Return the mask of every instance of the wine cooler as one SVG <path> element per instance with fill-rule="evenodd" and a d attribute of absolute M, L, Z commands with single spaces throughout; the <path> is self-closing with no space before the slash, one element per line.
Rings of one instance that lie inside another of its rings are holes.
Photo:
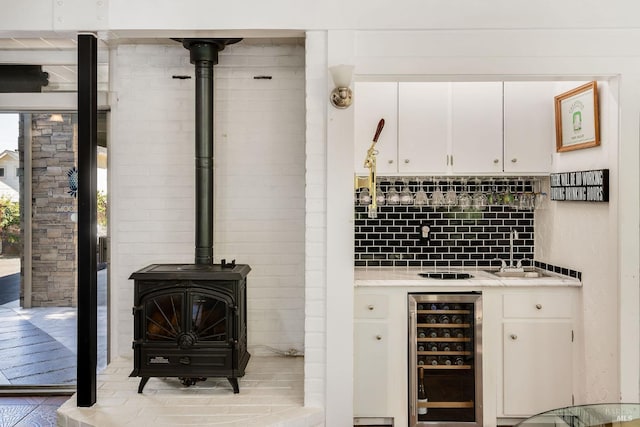
<path fill-rule="evenodd" d="M 409 317 L 409 426 L 482 426 L 481 328 L 482 322 L 481 293 L 416 293 L 408 295 Z"/>

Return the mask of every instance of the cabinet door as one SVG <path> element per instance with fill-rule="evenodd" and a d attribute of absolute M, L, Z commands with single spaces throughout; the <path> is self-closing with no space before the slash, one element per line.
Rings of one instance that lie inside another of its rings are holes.
<path fill-rule="evenodd" d="M 547 173 L 551 172 L 552 158 L 555 148 L 555 121 L 554 104 L 555 82 L 504 82 L 504 171 L 511 173 Z"/>
<path fill-rule="evenodd" d="M 426 173 L 436 173 L 441 174 L 447 172 L 447 156 L 449 152 L 450 134 L 451 83 L 443 82 L 408 82 L 399 84 L 398 167 L 400 172 L 421 174 Z"/>
<path fill-rule="evenodd" d="M 397 163 L 397 123 L 398 109 L 397 82 L 355 82 L 354 87 L 354 127 L 355 143 L 354 164 L 356 173 L 365 174 L 369 172 L 364 166 L 367 151 L 371 145 L 380 119 L 384 117 L 385 125 L 375 147 L 378 152 L 376 163 L 377 174 L 393 174 L 398 172 Z"/>
<path fill-rule="evenodd" d="M 503 101 L 502 82 L 454 82 L 452 86 L 452 171 L 459 173 L 497 173 L 503 170 L 502 156 L 503 146 Z"/>
<path fill-rule="evenodd" d="M 389 367 L 388 360 L 388 325 L 384 322 L 355 322 L 354 329 L 354 416 L 377 417 L 383 417 L 388 416 L 387 401 L 390 391 L 388 384 L 388 371 Z"/>
<path fill-rule="evenodd" d="M 505 416 L 528 416 L 555 408 L 572 405 L 572 329 L 570 321 L 524 321 L 504 321 L 503 328 L 503 409 Z"/>

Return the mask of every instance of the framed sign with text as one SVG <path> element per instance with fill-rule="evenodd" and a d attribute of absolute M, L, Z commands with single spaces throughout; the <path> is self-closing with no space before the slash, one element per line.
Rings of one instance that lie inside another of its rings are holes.
<path fill-rule="evenodd" d="M 578 171 L 570 172 L 554 173 L 550 175 L 550 199 L 556 201 L 576 201 L 599 202 L 609 202 L 609 169 L 601 169 L 599 170 Z"/>
<path fill-rule="evenodd" d="M 556 152 L 563 152 L 596 146 L 600 145 L 597 85 L 597 81 L 591 82 L 559 95 L 555 97 L 556 144 Z"/>

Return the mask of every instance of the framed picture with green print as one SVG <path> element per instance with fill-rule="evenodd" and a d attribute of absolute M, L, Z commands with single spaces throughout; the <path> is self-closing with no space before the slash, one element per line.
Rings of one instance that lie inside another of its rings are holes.
<path fill-rule="evenodd" d="M 597 82 L 593 81 L 561 94 L 555 97 L 556 147 L 556 152 L 563 152 L 592 147 L 600 145 L 599 124 Z"/>

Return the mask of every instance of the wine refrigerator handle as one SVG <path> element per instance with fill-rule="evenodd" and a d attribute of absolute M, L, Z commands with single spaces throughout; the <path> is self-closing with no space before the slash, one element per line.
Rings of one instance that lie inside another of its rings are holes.
<path fill-rule="evenodd" d="M 411 344 L 410 349 L 410 362 L 409 364 L 411 373 L 410 382 L 409 403 L 410 421 L 411 419 L 410 425 L 414 425 L 417 421 L 417 372 L 415 368 L 417 361 L 417 352 L 416 354 L 417 339 L 416 326 L 417 328 L 416 311 L 412 310 L 409 310 L 409 335 Z"/>

